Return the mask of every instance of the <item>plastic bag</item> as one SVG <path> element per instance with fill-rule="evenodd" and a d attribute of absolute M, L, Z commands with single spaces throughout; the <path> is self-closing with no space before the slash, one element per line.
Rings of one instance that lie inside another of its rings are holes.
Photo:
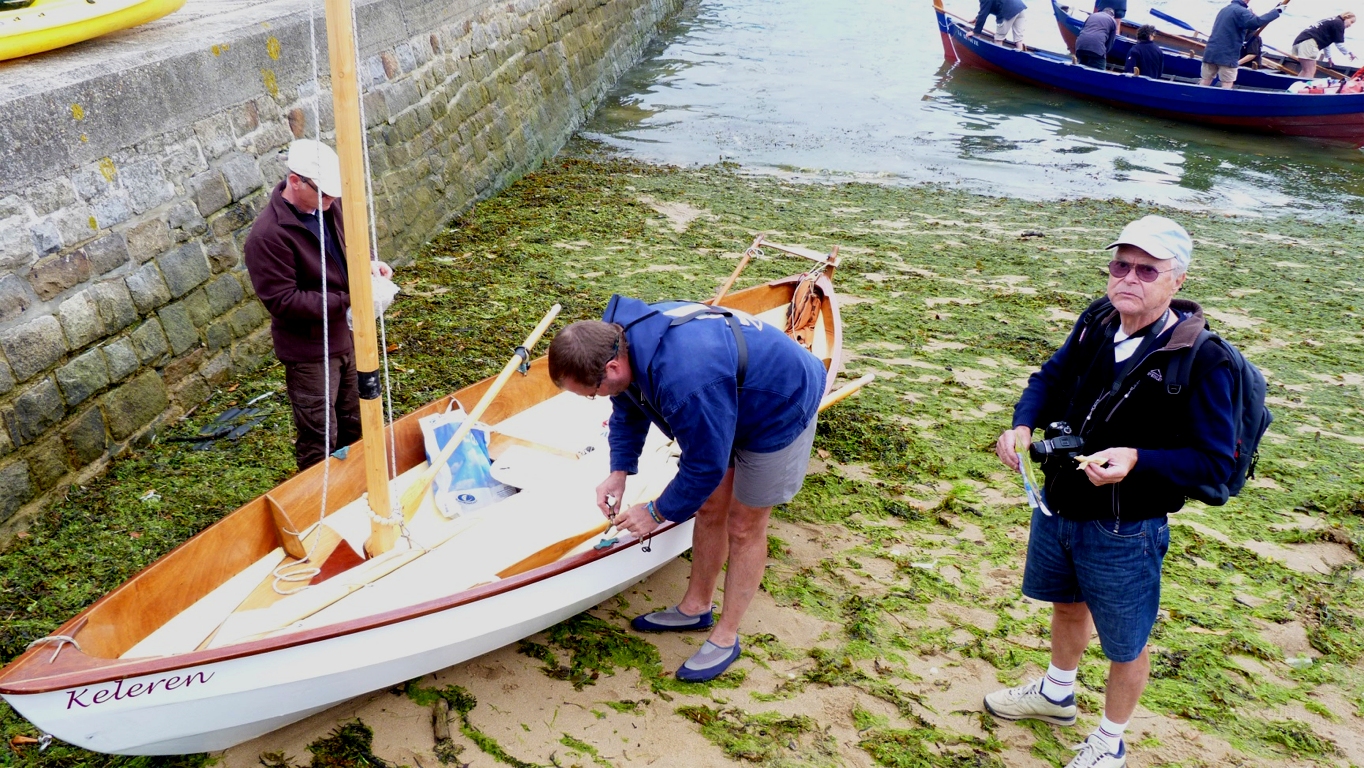
<path fill-rule="evenodd" d="M 518 489 L 500 482 L 493 478 L 491 471 L 492 463 L 488 453 L 486 432 L 476 427 L 466 436 L 447 462 L 438 472 L 432 486 L 437 510 L 448 519 L 454 519 L 462 514 L 488 506 L 516 493 Z M 419 420 L 428 461 L 435 459 L 463 422 L 465 415 L 462 410 L 454 410 L 425 417 Z"/>

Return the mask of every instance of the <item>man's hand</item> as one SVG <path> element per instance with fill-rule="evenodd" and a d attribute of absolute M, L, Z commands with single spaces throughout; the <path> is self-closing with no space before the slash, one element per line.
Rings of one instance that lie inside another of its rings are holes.
<path fill-rule="evenodd" d="M 1083 470 L 1093 485 L 1100 486 L 1120 482 L 1129 474 L 1136 464 L 1138 459 L 1138 453 L 1136 449 L 1126 448 L 1109 448 L 1092 454 L 1087 457 L 1095 461 L 1085 465 Z M 1107 462 L 1101 467 L 1098 462 L 1100 458 Z"/>
<path fill-rule="evenodd" d="M 647 504 L 638 504 L 617 515 L 612 519 L 612 523 L 619 529 L 627 531 L 640 538 L 654 531 L 660 525 L 654 521 L 647 508 Z"/>
<path fill-rule="evenodd" d="M 1020 426 L 1003 432 L 997 441 L 996 450 L 997 455 L 1005 466 L 1014 471 L 1019 470 L 1019 459 L 1017 446 L 1026 451 L 1031 442 L 1032 432 L 1030 427 Z"/>
<path fill-rule="evenodd" d="M 371 272 L 373 276 L 390 279 L 394 273 L 392 267 L 381 261 L 371 261 Z"/>
<path fill-rule="evenodd" d="M 623 471 L 616 471 L 610 473 L 604 481 L 596 487 L 596 502 L 599 509 L 609 520 L 616 514 L 616 509 L 621 502 L 626 483 L 627 473 Z"/>

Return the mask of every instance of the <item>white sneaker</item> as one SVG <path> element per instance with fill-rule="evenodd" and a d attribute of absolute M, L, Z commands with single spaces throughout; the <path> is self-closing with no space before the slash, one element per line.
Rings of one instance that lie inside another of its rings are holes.
<path fill-rule="evenodd" d="M 1119 743 L 1119 750 L 1117 754 L 1109 753 L 1104 743 L 1094 735 L 1090 735 L 1082 744 L 1076 745 L 1077 755 L 1067 764 L 1066 768 L 1124 768 L 1126 764 L 1126 756 L 1125 741 Z"/>
<path fill-rule="evenodd" d="M 1073 725 L 1076 720 L 1077 710 L 1074 694 L 1069 695 L 1063 701 L 1055 702 L 1045 696 L 1041 690 L 1043 679 L 1039 678 L 1025 685 L 993 692 L 984 697 L 984 705 L 988 712 L 996 717 L 1007 720 L 1034 719 L 1065 726 Z"/>

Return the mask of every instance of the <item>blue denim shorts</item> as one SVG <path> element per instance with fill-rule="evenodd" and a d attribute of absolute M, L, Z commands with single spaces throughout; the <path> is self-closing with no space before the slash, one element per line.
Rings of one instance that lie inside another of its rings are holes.
<path fill-rule="evenodd" d="M 1161 569 L 1169 544 L 1170 530 L 1166 516 L 1127 522 L 1099 521 L 1080 522 L 1033 512 L 1022 590 L 1029 598 L 1052 603 L 1087 603 L 1106 657 L 1115 662 L 1135 661 L 1145 647 L 1159 610 Z"/>

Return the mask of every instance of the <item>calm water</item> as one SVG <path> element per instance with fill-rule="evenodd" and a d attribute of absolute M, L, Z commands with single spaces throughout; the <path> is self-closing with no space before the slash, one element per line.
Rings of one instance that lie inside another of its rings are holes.
<path fill-rule="evenodd" d="M 670 27 L 642 63 L 628 73 L 583 132 L 641 159 L 685 165 L 731 160 L 751 170 L 820 178 L 854 178 L 893 183 L 941 182 L 978 191 L 1046 199 L 1087 196 L 1137 198 L 1186 207 L 1269 213 L 1335 213 L 1364 211 L 1364 153 L 1303 140 L 1230 133 L 1132 114 L 1024 85 L 988 73 L 945 66 L 930 0 L 696 0 Z M 1330 0 L 1294 0 L 1288 13 L 1265 30 L 1266 43 L 1286 50 L 1298 32 L 1315 21 L 1348 8 Z M 1037 47 L 1065 50 L 1046 0 L 1029 0 L 1027 41 Z M 1206 32 L 1224 1 L 1183 0 L 1157 6 Z M 1347 41 L 1364 59 L 1364 24 L 1351 28 Z M 948 10 L 974 17 L 976 0 L 947 0 Z M 1142 0 L 1129 0 L 1129 20 L 1152 21 Z M 1274 6 L 1271 0 L 1253 0 L 1251 8 L 1263 12 Z"/>

